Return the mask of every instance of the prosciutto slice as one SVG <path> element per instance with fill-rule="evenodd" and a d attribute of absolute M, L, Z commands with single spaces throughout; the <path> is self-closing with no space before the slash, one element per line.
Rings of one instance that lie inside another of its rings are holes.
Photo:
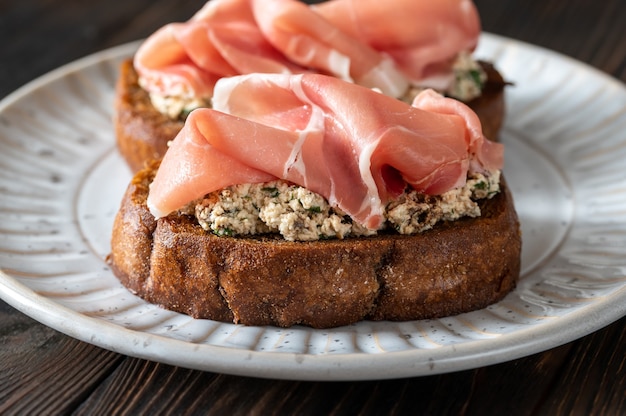
<path fill-rule="evenodd" d="M 314 7 L 315 11 L 322 16 L 336 28 L 392 58 L 398 67 L 409 79 L 413 84 L 424 85 L 429 84 L 425 80 L 438 84 L 450 74 L 450 62 L 460 51 L 472 51 L 477 44 L 481 29 L 479 16 L 475 6 L 471 0 L 395 0 L 391 1 L 369 0 L 330 0 Z"/>
<path fill-rule="evenodd" d="M 150 92 L 166 96 L 178 96 L 211 98 L 215 81 L 220 78 L 240 74 L 258 72 L 283 73 L 300 73 L 308 70 L 292 62 L 266 40 L 253 15 L 249 0 L 211 0 L 186 23 L 169 23 L 153 34 L 141 45 L 134 58 L 134 66 L 141 78 L 142 86 Z"/>
<path fill-rule="evenodd" d="M 148 200 L 149 207 L 156 217 L 163 216 L 208 193 L 236 183 L 257 183 L 279 178 L 293 182 L 320 194 L 370 230 L 382 227 L 384 206 L 392 198 L 400 194 L 407 185 L 427 194 L 438 194 L 464 184 L 469 170 L 498 170 L 502 165 L 502 146 L 485 140 L 477 117 L 462 104 L 429 91 L 417 97 L 413 106 L 363 87 L 333 77 L 316 74 L 285 75 L 275 74 L 251 74 L 219 80 L 214 89 L 214 110 L 202 109 L 192 112 L 183 129 L 172 143 L 154 180 Z"/>
<path fill-rule="evenodd" d="M 216 81 L 223 77 L 257 72 L 266 73 L 298 74 L 310 72 L 331 75 L 379 90 L 388 95 L 399 97 L 404 93 L 410 82 L 422 84 L 425 78 L 450 74 L 450 61 L 458 53 L 475 47 L 481 25 L 471 0 L 334 0 L 315 6 L 308 6 L 296 0 L 211 0 L 187 22 L 169 24 L 158 30 L 143 43 L 135 56 L 134 63 L 143 87 L 150 92 L 166 96 L 210 98 Z"/>
<path fill-rule="evenodd" d="M 290 60 L 305 67 L 314 69 L 318 72 L 328 74 L 372 88 L 377 88 L 387 95 L 398 96 L 404 93 L 408 85 L 405 78 L 398 72 L 390 59 L 354 37 L 347 34 L 303 3 L 295 0 L 251 0 L 253 12 L 261 30 L 266 38 Z"/>

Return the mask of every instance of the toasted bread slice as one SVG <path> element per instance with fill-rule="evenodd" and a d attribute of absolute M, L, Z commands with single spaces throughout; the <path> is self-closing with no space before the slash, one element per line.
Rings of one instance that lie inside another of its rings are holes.
<path fill-rule="evenodd" d="M 138 85 L 138 76 L 133 67 L 131 59 L 122 63 L 116 89 L 116 94 L 114 108 L 114 124 L 118 149 L 132 171 L 136 172 L 144 167 L 148 161 L 162 158 L 168 148 L 168 142 L 174 138 L 184 125 L 184 121 L 180 119 L 173 119 L 159 112 L 152 104 L 148 93 Z"/>
<path fill-rule="evenodd" d="M 412 320 L 447 316 L 482 308 L 501 299 L 514 288 L 519 275 L 521 242 L 518 219 L 506 184 L 501 184 L 502 191 L 492 199 L 480 201 L 482 216 L 437 224 L 433 229 L 417 235 L 380 234 L 376 236 L 307 242 L 290 242 L 273 235 L 257 237 L 219 237 L 203 230 L 193 217 L 176 213 L 156 221 L 145 206 L 149 188 L 159 162 L 153 162 L 134 177 L 127 190 L 114 224 L 111 253 L 108 260 L 114 272 L 126 287 L 149 302 L 196 317 L 252 325 L 272 325 L 286 327 L 298 324 L 319 328 L 347 325 L 362 320 Z"/>

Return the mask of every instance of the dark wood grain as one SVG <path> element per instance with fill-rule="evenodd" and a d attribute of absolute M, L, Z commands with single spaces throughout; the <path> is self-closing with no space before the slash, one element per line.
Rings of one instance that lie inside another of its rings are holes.
<path fill-rule="evenodd" d="M 124 357 L 79 341 L 61 334 L 40 324 L 8 307 L 5 303 L 1 303 L 0 310 L 0 384 L 0 414 L 63 414 L 73 410 L 123 361 Z"/>
<path fill-rule="evenodd" d="M 191 370 L 124 356 L 73 339 L 44 326 L 0 301 L 0 414 L 230 414 L 371 415 L 375 414 L 562 415 L 626 415 L 626 317 L 592 334 L 554 349 L 505 363 L 455 373 L 395 380 L 352 382 L 303 382 L 232 376 Z M 203 5 L 202 1 L 129 0 L 122 2 L 63 0 L 0 0 L 0 98 L 4 96 L 30 80 L 68 62 L 99 50 L 144 37 L 167 22 L 185 20 Z M 530 2 L 521 0 L 476 0 L 485 30 L 549 48 L 587 63 L 626 82 L 626 3 L 622 0 L 550 0 Z"/>

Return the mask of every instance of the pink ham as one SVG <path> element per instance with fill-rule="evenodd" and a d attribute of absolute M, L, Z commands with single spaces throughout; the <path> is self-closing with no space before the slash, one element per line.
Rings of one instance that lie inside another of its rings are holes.
<path fill-rule="evenodd" d="M 456 100 L 444 98 L 439 94 L 431 90 L 426 90 L 415 97 L 412 106 L 429 112 L 447 115 L 460 115 L 465 121 L 466 127 L 469 133 L 469 140 L 468 147 L 470 154 L 470 161 L 472 165 L 469 171 L 476 172 L 481 172 L 486 165 L 490 169 L 496 168 L 499 169 L 504 164 L 502 146 L 493 142 L 484 139 L 481 123 L 478 115 L 466 105 Z"/>
<path fill-rule="evenodd" d="M 211 0 L 187 22 L 169 24 L 158 30 L 141 45 L 134 58 L 134 65 L 142 80 L 142 86 L 150 92 L 164 95 L 200 97 L 210 98 L 216 81 L 222 77 L 255 72 L 288 73 L 299 73 L 307 70 L 288 60 L 265 39 L 255 20 L 250 7 L 250 0 Z"/>
<path fill-rule="evenodd" d="M 162 216 L 205 194 L 235 183 L 263 182 L 273 178 L 281 178 L 305 187 L 326 197 L 331 205 L 339 207 L 368 228 L 377 229 L 382 225 L 384 205 L 408 185 L 424 193 L 437 194 L 464 184 L 469 169 L 487 170 L 498 169 L 502 166 L 502 146 L 485 141 L 482 135 L 480 123 L 470 110 L 453 100 L 425 93 L 428 99 L 415 99 L 425 109 L 420 109 L 368 89 L 327 76 L 312 74 L 297 75 L 253 74 L 220 80 L 215 89 L 215 110 L 195 110 L 165 156 L 150 192 L 149 205 L 156 217 Z M 219 161 L 219 168 L 213 166 L 213 162 L 203 162 L 204 158 Z M 480 159 L 473 160 L 473 154 L 480 155 Z"/>
<path fill-rule="evenodd" d="M 295 0 L 211 0 L 187 22 L 167 25 L 156 32 L 143 43 L 135 56 L 135 66 L 142 80 L 142 86 L 150 92 L 167 95 L 210 98 L 215 82 L 222 77 L 256 72 L 292 74 L 310 72 L 329 74 L 372 88 L 377 88 L 390 96 L 400 96 L 406 89 L 409 80 L 420 84 L 425 79 L 443 75 L 449 81 L 451 59 L 459 52 L 471 49 L 476 45 L 481 25 L 471 0 L 335 0 L 312 7 Z"/>
<path fill-rule="evenodd" d="M 478 13 L 471 0 L 395 0 L 391 1 L 371 0 L 331 0 L 314 7 L 316 12 L 342 31 L 381 52 L 391 57 L 413 83 L 424 85 L 424 79 L 445 76 L 450 73 L 450 61 L 460 52 L 473 50 L 476 46 L 481 29 Z"/>
<path fill-rule="evenodd" d="M 264 36 L 291 61 L 321 73 L 328 74 L 372 88 L 377 88 L 387 95 L 400 96 L 406 91 L 408 84 L 406 80 L 395 68 L 394 64 L 384 55 L 379 53 L 366 44 L 346 34 L 314 11 L 308 6 L 296 0 L 251 0 L 254 15 Z"/>

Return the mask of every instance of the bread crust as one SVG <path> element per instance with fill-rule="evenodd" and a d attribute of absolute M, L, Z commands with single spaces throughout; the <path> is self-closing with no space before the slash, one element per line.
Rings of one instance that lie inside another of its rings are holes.
<path fill-rule="evenodd" d="M 118 149 L 133 173 L 143 168 L 148 161 L 161 159 L 167 149 L 167 143 L 174 138 L 184 125 L 183 120 L 174 120 L 156 110 L 152 104 L 148 93 L 138 85 L 138 77 L 131 60 L 126 60 L 121 64 L 120 73 L 116 87 L 116 95 L 114 111 L 114 123 Z M 505 114 L 504 92 L 505 82 L 497 70 L 490 64 L 486 62 L 480 62 L 488 77 L 483 94 L 467 103 L 469 107 L 473 109 L 480 118 L 484 136 L 491 140 L 497 140 L 499 131 Z"/>
<path fill-rule="evenodd" d="M 168 144 L 184 126 L 184 121 L 172 119 L 156 110 L 152 104 L 148 93 L 138 85 L 138 77 L 131 60 L 125 60 L 120 67 L 120 72 L 116 86 L 113 120 L 118 150 L 125 160 L 132 172 L 136 172 L 144 168 L 149 161 L 161 159 L 167 150 Z"/>
<path fill-rule="evenodd" d="M 487 76 L 487 81 L 484 87 L 481 95 L 466 103 L 478 116 L 481 122 L 482 130 L 486 138 L 494 141 L 498 141 L 501 127 L 503 123 L 506 110 L 504 96 L 505 87 L 507 83 L 502 76 L 491 63 L 480 61 L 480 63 Z"/>
<path fill-rule="evenodd" d="M 298 324 L 321 329 L 349 324 L 363 320 L 411 320 L 442 317 L 483 308 L 501 299 L 514 288 L 519 275 L 521 243 L 519 224 L 510 193 L 503 182 L 501 194 L 480 203 L 483 216 L 438 224 L 433 229 L 414 236 L 383 234 L 378 236 L 309 242 L 290 242 L 275 236 L 249 237 L 218 237 L 203 230 L 192 217 L 176 214 L 157 220 L 152 217 L 145 204 L 149 187 L 158 164 L 154 162 L 135 176 L 129 185 L 114 223 L 111 253 L 108 260 L 114 272 L 125 286 L 145 300 L 194 317 L 252 325 L 271 325 L 286 327 Z"/>

